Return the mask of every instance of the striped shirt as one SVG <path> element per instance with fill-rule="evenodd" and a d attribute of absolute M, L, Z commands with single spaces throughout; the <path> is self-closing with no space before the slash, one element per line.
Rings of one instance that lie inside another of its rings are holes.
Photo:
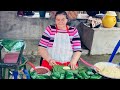
<path fill-rule="evenodd" d="M 44 31 L 42 36 L 39 42 L 38 46 L 41 46 L 47 48 L 48 47 L 52 47 L 54 42 L 54 38 L 56 33 L 56 26 L 54 25 L 50 25 L 46 27 L 45 31 Z M 73 50 L 73 52 L 79 51 L 82 52 L 81 45 L 80 37 L 78 31 L 75 27 L 69 27 L 68 31 L 70 32 L 67 32 L 67 30 L 62 30 L 58 29 L 57 32 L 62 33 L 68 33 L 70 38 L 70 42 Z"/>

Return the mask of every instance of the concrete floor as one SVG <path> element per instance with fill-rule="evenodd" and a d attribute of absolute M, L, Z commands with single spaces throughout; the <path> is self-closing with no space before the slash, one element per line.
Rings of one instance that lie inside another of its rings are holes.
<path fill-rule="evenodd" d="M 81 58 L 82 58 L 91 64 L 96 64 L 94 63 L 105 61 L 105 62 L 109 61 L 110 55 L 82 55 Z M 34 56 L 26 55 L 25 58 L 26 59 L 31 62 L 36 66 L 39 66 L 40 64 L 40 56 Z M 116 64 L 118 64 L 120 61 L 120 54 L 117 54 L 114 58 L 112 62 Z M 83 64 L 83 62 L 79 61 L 79 65 L 85 66 L 87 65 Z M 31 69 L 30 65 L 26 64 L 28 70 Z M 8 79 L 7 74 L 7 72 L 5 78 Z"/>
<path fill-rule="evenodd" d="M 82 58 L 91 64 L 96 64 L 94 63 L 105 61 L 105 62 L 109 61 L 110 55 L 82 55 L 81 58 Z M 32 58 L 29 56 L 25 56 L 28 60 L 34 64 L 36 65 L 34 66 L 38 66 L 40 63 L 40 57 L 38 56 L 36 56 Z M 118 64 L 120 61 L 120 54 L 116 54 L 118 55 L 114 55 L 116 56 L 114 57 L 112 62 L 116 64 Z M 83 64 L 80 60 L 79 64 L 82 65 L 86 65 L 84 64 Z M 27 63 L 27 68 L 30 69 L 30 67 Z"/>

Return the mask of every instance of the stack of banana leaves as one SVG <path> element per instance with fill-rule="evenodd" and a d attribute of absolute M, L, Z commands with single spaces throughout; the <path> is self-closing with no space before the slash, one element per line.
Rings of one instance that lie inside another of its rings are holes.
<path fill-rule="evenodd" d="M 51 72 L 51 75 L 50 76 L 46 75 L 40 75 L 35 72 L 30 72 L 31 78 L 34 79 L 100 79 L 103 77 L 100 75 L 92 69 L 93 68 L 83 66 L 79 66 L 78 69 L 74 70 L 72 70 L 69 68 L 68 67 L 64 68 L 66 66 L 55 65 L 57 66 L 54 66 Z"/>

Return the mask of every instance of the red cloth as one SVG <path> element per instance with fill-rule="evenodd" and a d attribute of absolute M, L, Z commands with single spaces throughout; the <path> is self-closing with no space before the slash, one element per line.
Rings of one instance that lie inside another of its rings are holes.
<path fill-rule="evenodd" d="M 5 54 L 4 61 L 4 63 L 16 63 L 18 59 L 19 53 L 7 53 L 9 54 Z"/>
<path fill-rule="evenodd" d="M 45 60 L 43 60 L 41 66 L 47 67 L 49 70 L 52 70 L 52 66 L 50 66 L 48 62 Z M 70 62 L 63 63 L 59 62 L 55 62 L 59 65 L 68 66 Z M 77 63 L 77 65 L 78 65 L 78 64 Z"/>

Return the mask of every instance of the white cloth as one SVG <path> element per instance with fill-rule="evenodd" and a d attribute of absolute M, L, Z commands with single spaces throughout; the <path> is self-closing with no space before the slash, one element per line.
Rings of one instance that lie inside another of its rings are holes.
<path fill-rule="evenodd" d="M 49 46 L 48 51 L 49 55 L 53 58 L 51 59 L 55 59 L 57 62 L 66 63 L 64 62 L 69 62 L 71 60 L 73 53 L 72 46 L 70 42 L 70 39 L 68 33 L 56 33 L 55 36 L 54 40 L 53 47 L 50 48 Z"/>

